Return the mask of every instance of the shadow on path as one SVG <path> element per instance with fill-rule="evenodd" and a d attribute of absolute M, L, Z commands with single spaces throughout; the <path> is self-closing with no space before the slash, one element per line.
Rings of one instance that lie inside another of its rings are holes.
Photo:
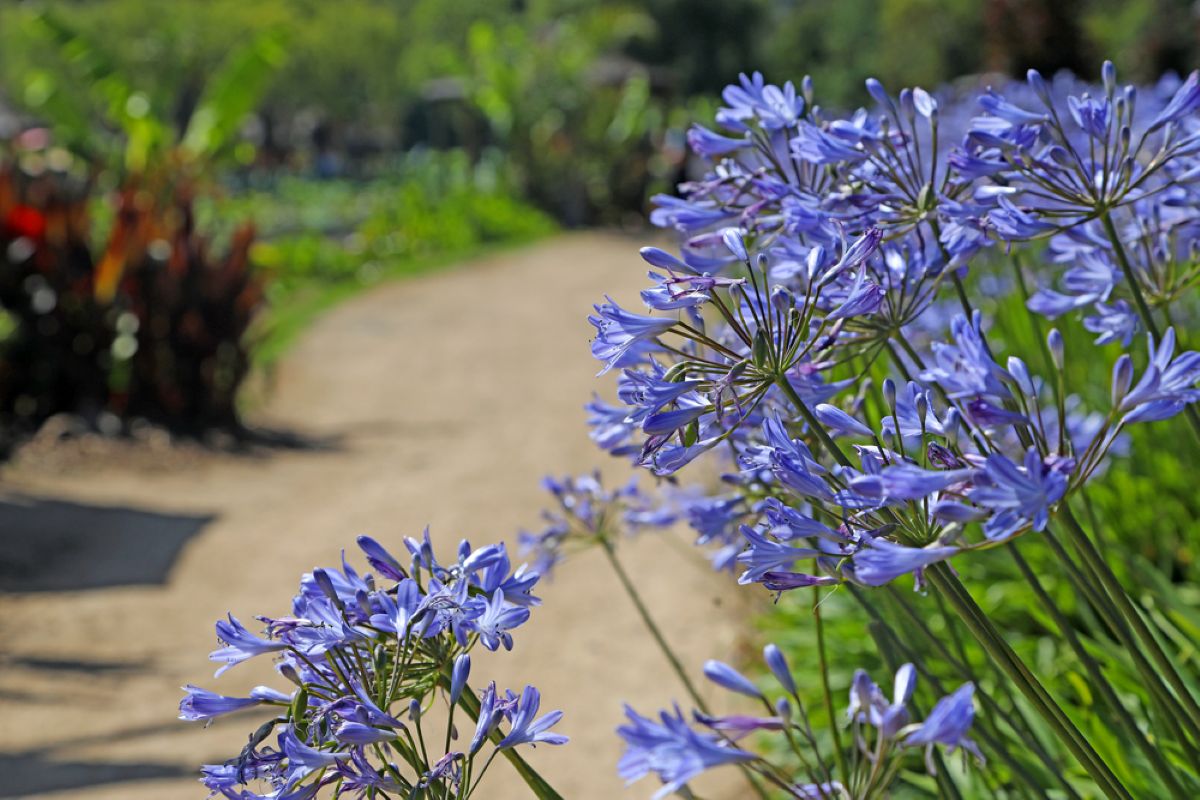
<path fill-rule="evenodd" d="M 90 787 L 107 784 L 157 779 L 182 777 L 195 772 L 177 765 L 161 763 L 62 761 L 47 757 L 44 753 L 35 751 L 19 753 L 0 753 L 0 773 L 5 777 L 0 783 L 0 798 L 17 798 L 35 794 Z"/>
<path fill-rule="evenodd" d="M 168 514 L 130 508 L 89 505 L 24 495 L 8 495 L 0 498 L 0 592 L 73 591 L 125 585 L 162 585 L 186 542 L 201 531 L 216 516 Z"/>

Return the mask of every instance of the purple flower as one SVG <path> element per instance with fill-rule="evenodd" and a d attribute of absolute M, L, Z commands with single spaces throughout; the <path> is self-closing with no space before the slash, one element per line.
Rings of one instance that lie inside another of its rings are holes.
<path fill-rule="evenodd" d="M 1138 422 L 1162 420 L 1178 414 L 1187 405 L 1200 399 L 1200 391 L 1194 387 L 1200 379 L 1200 352 L 1188 351 L 1174 358 L 1175 340 L 1174 328 L 1169 328 L 1156 347 L 1152 338 L 1148 337 L 1150 356 L 1150 363 L 1139 381 L 1124 397 L 1118 409 L 1124 413 L 1123 422 L 1127 424 Z"/>
<path fill-rule="evenodd" d="M 973 741 L 967 736 L 974 719 L 974 706 L 973 702 L 974 684 L 968 682 L 951 694 L 940 699 L 921 725 L 905 737 L 903 744 L 911 747 L 924 746 L 929 750 L 936 744 L 940 744 L 952 751 L 960 747 L 972 753 L 982 761 L 982 755 Z"/>
<path fill-rule="evenodd" d="M 958 552 L 960 548 L 947 546 L 909 547 L 881 538 L 875 538 L 866 543 L 852 558 L 854 578 L 860 583 L 870 586 L 881 586 L 902 575 L 915 572 L 935 563 L 948 559 Z"/>
<path fill-rule="evenodd" d="M 518 627 L 528 620 L 531 611 L 527 608 L 506 602 L 502 589 L 497 589 L 489 600 L 479 601 L 482 609 L 480 614 L 471 622 L 471 626 L 480 634 L 480 640 L 487 649 L 496 651 L 502 644 L 506 650 L 511 650 L 513 645 L 512 637 L 508 630 Z"/>
<path fill-rule="evenodd" d="M 883 468 L 878 474 L 860 476 L 851 480 L 851 486 L 856 492 L 869 497 L 876 497 L 889 501 L 907 501 L 918 500 L 967 480 L 973 475 L 972 469 L 937 470 L 926 470 L 912 464 L 902 463 Z"/>
<path fill-rule="evenodd" d="M 820 555 L 820 551 L 808 548 L 800 548 L 770 540 L 750 526 L 741 526 L 741 532 L 749 543 L 748 548 L 737 556 L 738 563 L 745 565 L 747 569 L 738 579 L 739 584 L 747 584 L 761 581 L 766 573 L 783 571 L 791 567 L 797 560 L 805 558 L 814 558 Z"/>
<path fill-rule="evenodd" d="M 936 364 L 921 374 L 922 380 L 937 382 L 952 399 L 986 395 L 1008 397 L 1008 392 L 1001 380 L 1008 375 L 992 359 L 984 343 L 977 324 L 972 324 L 962 315 L 956 315 L 950 325 L 955 344 L 935 342 L 932 347 Z"/>
<path fill-rule="evenodd" d="M 748 146 L 750 142 L 745 138 L 734 138 L 723 136 L 699 124 L 695 124 L 687 131 L 687 138 L 688 144 L 694 152 L 705 157 L 722 156 L 735 152 Z"/>
<path fill-rule="evenodd" d="M 1025 455 L 1023 467 L 1019 467 L 1002 454 L 994 453 L 988 456 L 983 470 L 978 474 L 975 486 L 968 491 L 969 498 L 978 505 L 992 510 L 995 514 L 984 526 L 985 535 L 990 539 L 1006 539 L 1028 524 L 1038 531 L 1043 530 L 1048 522 L 1050 506 L 1058 502 L 1066 492 L 1069 476 L 1074 465 L 1072 461 L 1060 459 L 1050 463 L 1044 462 L 1035 447 L 1030 447 Z"/>
<path fill-rule="evenodd" d="M 662 334 L 675 325 L 675 320 L 635 314 L 621 308 L 608 297 L 609 302 L 594 306 L 597 314 L 588 318 L 590 323 L 598 330 L 591 346 L 594 357 L 606 364 L 599 374 L 603 374 L 615 366 L 623 366 L 634 347 Z"/>
<path fill-rule="evenodd" d="M 677 706 L 673 714 L 667 711 L 660 712 L 661 725 L 639 715 L 627 705 L 625 711 L 629 723 L 619 727 L 616 732 L 626 742 L 626 750 L 618 764 L 618 774 L 630 784 L 650 773 L 655 773 L 664 785 L 653 797 L 659 800 L 682 789 L 691 780 L 706 770 L 726 764 L 752 761 L 758 759 L 754 754 L 735 748 L 718 736 L 701 734 L 689 727 Z"/>
<path fill-rule="evenodd" d="M 1193 113 L 1200 108 L 1200 72 L 1193 71 L 1179 88 L 1170 101 L 1155 118 L 1148 129 L 1152 131 Z"/>
<path fill-rule="evenodd" d="M 190 721 L 209 721 L 219 716 L 260 704 L 272 702 L 286 704 L 291 703 L 291 697 L 266 686 L 255 687 L 247 698 L 226 697 L 189 684 L 183 687 L 186 694 L 179 704 L 179 719 Z"/>
<path fill-rule="evenodd" d="M 543 743 L 553 745 L 560 745 L 568 743 L 568 737 L 548 731 L 564 716 L 561 711 L 553 711 L 539 718 L 536 717 L 540 703 L 540 693 L 532 686 L 526 685 L 510 718 L 510 731 L 497 745 L 497 750 L 520 745 Z"/>
<path fill-rule="evenodd" d="M 907 706 L 916 686 L 916 670 L 910 662 L 901 666 L 896 672 L 892 701 L 888 701 L 879 687 L 872 681 L 867 673 L 860 669 L 855 672 L 851 687 L 847 715 L 849 719 L 859 724 L 869 724 L 878 729 L 884 738 L 892 738 L 908 723 L 910 716 Z"/>
<path fill-rule="evenodd" d="M 249 632 L 238 619 L 229 614 L 228 621 L 221 620 L 216 623 L 217 639 L 227 645 L 212 652 L 209 657 L 212 661 L 225 662 L 225 666 L 218 669 L 215 674 L 218 677 L 232 666 L 264 653 L 275 652 L 285 649 L 287 645 L 283 642 L 263 639 Z"/>

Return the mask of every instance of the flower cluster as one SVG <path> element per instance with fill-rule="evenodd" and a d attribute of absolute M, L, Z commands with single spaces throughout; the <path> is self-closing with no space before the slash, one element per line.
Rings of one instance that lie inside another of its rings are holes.
<path fill-rule="evenodd" d="M 725 134 L 697 126 L 689 137 L 694 150 L 713 164 L 708 176 L 681 186 L 682 198 L 660 197 L 654 220 L 683 234 L 681 257 L 645 247 L 651 282 L 641 298 L 652 314 L 631 312 L 610 300 L 595 307 L 593 353 L 605 372 L 617 368 L 617 405 L 597 399 L 589 405 L 594 440 L 609 453 L 629 457 L 661 476 L 672 475 L 708 451 L 725 459 L 728 495 L 689 498 L 680 511 L 707 540 L 723 543 L 717 566 L 742 565 L 741 580 L 780 590 L 848 581 L 877 586 L 967 550 L 994 547 L 1028 530 L 1043 531 L 1056 507 L 1104 467 L 1129 424 L 1171 417 L 1199 399 L 1200 353 L 1175 354 L 1175 334 L 1145 319 L 1152 357 L 1132 391 L 1133 361 L 1127 354 L 1116 363 L 1108 410 L 1089 409 L 1063 385 L 1063 338 L 1052 330 L 1042 353 L 1050 374 L 1039 378 L 1017 354 L 1005 358 L 993 350 L 982 315 L 971 306 L 962 277 L 971 262 L 1030 238 L 1052 236 L 1051 258 L 1078 258 L 1066 282 L 1112 323 L 1112 329 L 1084 320 L 1102 339 L 1128 341 L 1140 322 L 1113 318 L 1114 267 L 1097 284 L 1096 249 L 1120 261 L 1120 230 L 1109 243 L 1101 232 L 1118 212 L 1143 217 L 1150 203 L 1173 231 L 1195 230 L 1196 213 L 1177 196 L 1191 185 L 1185 158 L 1200 149 L 1198 76 L 1134 102 L 1136 91 L 1117 88 L 1110 64 L 1099 100 L 1064 79 L 1050 84 L 1032 72 L 1028 84 L 1039 110 L 1023 111 L 1024 93 L 1010 100 L 989 88 L 971 115 L 960 102 L 913 88 L 892 97 L 873 79 L 867 87 L 878 109 L 833 119 L 814 104 L 812 84 L 771 86 L 757 73 L 726 89 L 717 119 Z M 1050 291 L 1033 294 L 1029 307 L 1058 314 Z M 962 313 L 950 313 L 941 298 L 952 286 Z M 891 361 L 895 375 L 880 381 L 880 361 Z"/>
<path fill-rule="evenodd" d="M 812 728 L 794 677 L 781 650 L 774 645 L 766 645 L 763 656 L 780 689 L 774 699 L 731 666 L 710 660 L 704 670 L 707 677 L 722 688 L 749 697 L 763 706 L 764 716 L 738 714 L 715 716 L 693 711 L 690 721 L 678 707 L 660 712 L 657 720 L 647 718 L 626 706 L 627 723 L 617 730 L 627 746 L 618 768 L 621 776 L 632 783 L 653 772 L 663 784 L 655 799 L 680 791 L 704 771 L 724 765 L 741 764 L 783 796 L 810 800 L 864 800 L 884 795 L 904 761 L 906 750 L 925 750 L 928 771 L 937 772 L 931 756 L 937 744 L 952 752 L 959 748 L 982 761 L 982 755 L 968 735 L 974 718 L 973 684 L 967 683 L 951 694 L 940 699 L 922 722 L 914 722 L 911 707 L 917 672 L 910 663 L 897 670 L 893 695 L 890 700 L 862 669 L 854 675 L 846 718 L 854 739 L 846 774 L 839 776 L 831 760 L 824 755 Z M 767 734 L 780 740 L 775 752 L 786 752 L 788 761 L 749 750 L 744 741 L 753 734 Z"/>
<path fill-rule="evenodd" d="M 623 529 L 626 533 L 634 533 L 646 528 L 660 528 L 674 524 L 677 514 L 638 488 L 636 478 L 613 490 L 604 489 L 599 471 L 577 477 L 544 478 L 542 484 L 555 500 L 557 508 L 543 511 L 544 527 L 536 533 L 522 531 L 518 537 L 521 554 L 532 559 L 532 567 L 542 576 L 551 577 L 553 568 L 569 554 L 599 544 L 603 544 Z"/>
<path fill-rule="evenodd" d="M 288 693 L 260 685 L 244 697 L 227 697 L 190 685 L 180 705 L 181 719 L 206 721 L 250 706 L 266 706 L 275 715 L 256 730 L 239 756 L 225 763 L 203 767 L 202 783 L 214 793 L 238 800 L 302 800 L 329 791 L 329 796 L 462 798 L 470 796 L 495 755 L 521 745 L 566 743 L 566 738 L 550 731 L 562 712 L 538 716 L 540 695 L 531 685 L 518 694 L 498 691 L 491 682 L 478 698 L 468 687 L 471 649 L 481 642 L 486 649 L 513 648 L 511 631 L 526 622 L 538 600 L 531 592 L 539 576 L 523 567 L 513 570 L 503 544 L 474 549 L 464 540 L 453 563 L 438 562 L 427 531 L 422 540 L 406 539 L 409 561 L 406 566 L 369 536 L 357 541 L 375 575 L 359 573 L 344 560 L 340 568 L 315 569 L 304 575 L 288 616 L 257 618 L 266 626 L 263 636 L 252 632 L 231 614 L 215 626 L 222 646 L 211 654 L 220 674 L 242 662 L 267 653 L 275 658 L 277 672 L 293 685 Z M 444 740 L 427 737 L 422 723 L 440 695 L 449 706 Z M 454 716 L 460 707 L 476 726 L 469 743 L 458 744 Z M 444 753 L 430 750 L 425 744 L 444 742 Z"/>

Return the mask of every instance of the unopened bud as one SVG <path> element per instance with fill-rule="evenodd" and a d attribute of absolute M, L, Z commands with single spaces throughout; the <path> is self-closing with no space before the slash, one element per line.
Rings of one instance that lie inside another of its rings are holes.
<path fill-rule="evenodd" d="M 1047 337 L 1047 343 L 1054 366 L 1059 370 L 1062 370 L 1064 365 L 1064 343 L 1062 335 L 1057 328 L 1052 328 Z"/>
<path fill-rule="evenodd" d="M 1113 365 L 1111 396 L 1111 402 L 1114 407 L 1119 406 L 1125 397 L 1131 385 L 1133 374 L 1133 366 L 1131 358 L 1128 354 L 1122 354 Z"/>

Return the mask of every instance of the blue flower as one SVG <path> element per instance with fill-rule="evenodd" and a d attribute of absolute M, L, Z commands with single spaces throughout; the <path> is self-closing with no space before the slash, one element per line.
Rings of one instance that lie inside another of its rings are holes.
<path fill-rule="evenodd" d="M 292 701 L 290 696 L 265 686 L 255 687 L 247 698 L 226 697 L 190 684 L 183 687 L 186 694 L 179 704 L 179 719 L 190 721 L 209 721 L 219 716 L 264 703 L 288 704 Z"/>
<path fill-rule="evenodd" d="M 673 714 L 665 710 L 660 713 L 661 725 L 641 716 L 627 705 L 624 709 L 629 722 L 619 727 L 616 732 L 626 742 L 626 750 L 618 764 L 618 774 L 630 784 L 650 773 L 655 773 L 664 785 L 653 797 L 658 800 L 678 791 L 705 770 L 727 764 L 754 761 L 758 756 L 734 747 L 715 735 L 706 735 L 693 730 L 686 722 L 677 706 Z"/>
<path fill-rule="evenodd" d="M 276 652 L 285 649 L 287 645 L 283 642 L 263 639 L 249 632 L 238 619 L 229 614 L 228 621 L 221 620 L 216 623 L 217 639 L 227 645 L 212 652 L 209 657 L 211 661 L 224 662 L 225 666 L 218 669 L 215 674 L 218 677 L 232 666 L 264 653 Z"/>
<path fill-rule="evenodd" d="M 1170 101 L 1159 113 L 1151 123 L 1149 130 L 1153 131 L 1167 124 L 1178 120 L 1197 111 L 1200 107 L 1200 72 L 1193 71 L 1179 88 Z"/>
<path fill-rule="evenodd" d="M 915 572 L 935 563 L 948 559 L 959 552 L 959 548 L 949 546 L 909 547 L 881 538 L 875 538 L 870 540 L 852 556 L 853 576 L 857 582 L 870 586 L 882 586 L 902 575 Z"/>
<path fill-rule="evenodd" d="M 885 467 L 878 474 L 855 477 L 850 482 L 852 489 L 865 496 L 880 498 L 889 502 L 919 500 L 969 479 L 973 473 L 972 469 L 926 470 L 912 464 L 902 463 Z"/>
<path fill-rule="evenodd" d="M 983 469 L 977 476 L 976 485 L 968 491 L 968 497 L 978 505 L 992 510 L 995 514 L 985 523 L 984 532 L 989 539 L 998 540 L 1007 538 L 1027 525 L 1038 531 L 1043 530 L 1048 522 L 1050 508 L 1064 496 L 1074 463 L 1068 459 L 1059 459 L 1045 463 L 1035 447 L 1030 447 L 1025 454 L 1023 468 L 1018 466 L 1001 453 L 994 453 L 988 456 Z"/>
<path fill-rule="evenodd" d="M 1138 422 L 1162 420 L 1178 414 L 1187 405 L 1200 399 L 1200 391 L 1194 387 L 1200 379 L 1200 352 L 1190 351 L 1174 357 L 1175 341 L 1174 329 L 1169 327 L 1156 347 L 1152 338 L 1148 338 L 1150 353 L 1150 363 L 1139 381 L 1124 397 L 1118 409 L 1124 413 L 1123 422 L 1127 424 Z"/>
<path fill-rule="evenodd" d="M 929 750 L 936 744 L 940 744 L 952 751 L 961 747 L 982 760 L 982 755 L 973 741 L 967 736 L 974 721 L 974 706 L 973 702 L 974 684 L 969 682 L 964 684 L 952 694 L 940 699 L 923 722 L 903 740 L 903 745 L 913 747 L 924 746 Z"/>
<path fill-rule="evenodd" d="M 543 743 L 553 745 L 560 745 L 568 743 L 568 737 L 548 731 L 564 716 L 561 711 L 553 711 L 539 718 L 536 717 L 540 703 L 540 693 L 532 686 L 526 685 L 510 719 L 510 731 L 497 745 L 497 750 L 520 745 Z"/>
<path fill-rule="evenodd" d="M 687 141 L 690 148 L 699 155 L 706 157 L 727 155 L 749 146 L 750 142 L 745 138 L 733 138 L 724 136 L 695 123 L 687 132 Z"/>
<path fill-rule="evenodd" d="M 502 644 L 506 650 L 511 650 L 513 645 L 512 635 L 507 631 L 519 626 L 528 620 L 530 613 L 529 608 L 512 604 L 507 601 L 501 589 L 497 589 L 489 600 L 476 601 L 481 609 L 479 616 L 472 620 L 470 624 L 479 634 L 480 640 L 487 649 L 495 651 Z"/>
<path fill-rule="evenodd" d="M 749 526 L 742 526 L 740 530 L 749 543 L 748 548 L 737 556 L 737 561 L 748 568 L 738 579 L 739 584 L 747 584 L 761 581 L 767 573 L 784 571 L 791 567 L 797 560 L 816 557 L 821 555 L 820 551 L 808 548 L 800 548 L 770 540 Z"/>
<path fill-rule="evenodd" d="M 915 689 L 916 681 L 916 671 L 912 663 L 906 663 L 898 669 L 895 676 L 892 701 L 888 701 L 881 690 L 863 669 L 856 670 L 852 682 L 847 717 L 857 724 L 869 724 L 878 729 L 884 738 L 891 739 L 908 723 L 910 716 L 907 706 Z"/>
<path fill-rule="evenodd" d="M 631 353 L 636 354 L 634 348 L 664 333 L 675 325 L 675 320 L 635 314 L 621 308 L 609 298 L 607 303 L 594 306 L 597 315 L 589 316 L 589 322 L 598 330 L 592 345 L 592 352 L 594 357 L 606 364 L 599 374 L 603 374 L 615 366 L 622 366 L 626 364 Z"/>
<path fill-rule="evenodd" d="M 1007 397 L 1009 393 L 1002 381 L 1008 374 L 993 361 L 984 343 L 977 324 L 972 324 L 962 315 L 956 315 L 951 323 L 951 331 L 954 341 L 954 345 L 938 342 L 932 344 L 935 364 L 920 375 L 923 380 L 938 383 L 946 392 L 953 399 L 986 395 Z"/>

